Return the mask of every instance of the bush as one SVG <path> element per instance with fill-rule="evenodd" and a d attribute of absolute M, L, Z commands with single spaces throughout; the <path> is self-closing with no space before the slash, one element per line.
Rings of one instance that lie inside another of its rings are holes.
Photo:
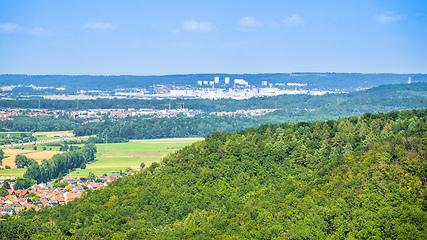
<path fill-rule="evenodd" d="M 81 169 L 85 169 L 86 168 L 86 164 L 84 163 L 83 162 L 80 166 Z"/>
<path fill-rule="evenodd" d="M 5 169 L 11 169 L 11 167 L 7 165 L 6 164 Z"/>

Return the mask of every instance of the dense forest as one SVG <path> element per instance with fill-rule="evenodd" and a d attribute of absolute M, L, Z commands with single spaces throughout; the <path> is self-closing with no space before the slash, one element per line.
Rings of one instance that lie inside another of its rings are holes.
<path fill-rule="evenodd" d="M 32 210 L 24 211 L 22 216 L 12 216 L 0 223 L 0 234 L 1 238 L 42 239 L 145 239 L 379 239 L 427 239 L 427 109 L 373 114 L 367 113 L 359 117 L 340 118 L 336 120 L 275 124 L 267 124 L 231 133 L 213 132 L 203 141 L 197 142 L 163 158 L 159 164 L 155 163 L 136 175 L 121 178 L 102 190 L 89 192 L 83 197 L 66 205 L 43 209 L 37 212 Z"/>

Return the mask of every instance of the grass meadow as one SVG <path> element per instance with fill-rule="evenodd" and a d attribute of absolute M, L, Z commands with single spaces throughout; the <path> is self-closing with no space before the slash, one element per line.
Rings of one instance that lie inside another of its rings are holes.
<path fill-rule="evenodd" d="M 201 138 L 182 138 L 180 139 L 165 139 L 143 140 L 132 140 L 127 143 L 119 143 L 97 144 L 97 156 L 95 161 L 87 164 L 86 169 L 77 169 L 71 172 L 71 175 L 77 177 L 86 177 L 91 172 L 98 176 L 104 175 L 104 173 L 108 175 L 122 171 L 129 167 L 135 169 L 139 169 L 142 162 L 148 167 L 153 162 L 157 162 L 163 157 L 170 153 L 199 140 L 204 140 Z M 0 176 L 11 176 L 22 177 L 26 169 L 19 169 L 15 168 L 11 169 L 4 169 L 5 164 L 12 167 L 14 157 L 13 153 L 9 151 L 9 152 L 4 155 L 8 158 L 3 160 L 3 165 L 0 171 Z M 29 157 L 36 156 L 31 158 L 41 161 L 35 157 L 39 156 L 47 156 L 48 153 L 58 153 L 56 149 L 44 151 L 39 150 L 35 151 L 31 148 L 27 148 L 23 150 L 14 150 L 16 151 L 20 151 Z M 3 150 L 7 152 L 7 148 Z"/>

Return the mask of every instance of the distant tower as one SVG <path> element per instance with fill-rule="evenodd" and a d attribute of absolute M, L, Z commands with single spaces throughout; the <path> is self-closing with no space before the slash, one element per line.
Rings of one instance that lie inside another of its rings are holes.
<path fill-rule="evenodd" d="M 225 84 L 229 84 L 230 83 L 230 79 L 231 78 L 227 77 L 225 79 Z"/>
<path fill-rule="evenodd" d="M 409 77 L 408 84 L 411 84 L 411 77 Z"/>

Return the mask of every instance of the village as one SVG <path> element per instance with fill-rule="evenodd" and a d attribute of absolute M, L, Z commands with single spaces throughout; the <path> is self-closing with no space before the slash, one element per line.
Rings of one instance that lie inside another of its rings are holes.
<path fill-rule="evenodd" d="M 109 119 L 118 119 L 130 117 L 140 117 L 144 116 L 162 118 L 176 117 L 179 114 L 183 114 L 184 116 L 191 117 L 203 113 L 203 111 L 184 108 L 172 109 L 168 103 L 170 109 L 147 109 L 143 108 L 139 109 L 130 108 L 126 109 L 93 109 L 69 111 L 61 110 L 35 109 L 22 109 L 16 108 L 0 109 L 0 121 L 13 120 L 13 117 L 19 116 L 34 117 L 52 117 L 57 118 L 60 116 L 64 115 L 76 120 L 87 120 L 80 124 L 85 124 L 92 121 L 89 120 L 94 119 L 99 122 L 106 118 Z"/>
<path fill-rule="evenodd" d="M 0 194 L 0 216 L 8 214 L 9 216 L 16 215 L 22 215 L 23 210 L 33 209 L 37 211 L 44 207 L 52 207 L 58 205 L 62 205 L 81 197 L 87 190 L 98 190 L 104 188 L 110 183 L 122 177 L 120 174 L 114 173 L 109 176 L 98 176 L 93 180 L 88 180 L 84 178 L 76 178 L 72 176 L 65 176 L 60 182 L 61 187 L 54 187 L 54 183 L 43 183 L 35 184 L 27 189 L 14 190 L 13 188 L 16 178 L 17 177 L 0 177 L 0 184 L 3 188 L 7 188 L 8 194 Z M 125 172 L 123 176 L 129 176 L 135 174 L 132 172 Z"/>

